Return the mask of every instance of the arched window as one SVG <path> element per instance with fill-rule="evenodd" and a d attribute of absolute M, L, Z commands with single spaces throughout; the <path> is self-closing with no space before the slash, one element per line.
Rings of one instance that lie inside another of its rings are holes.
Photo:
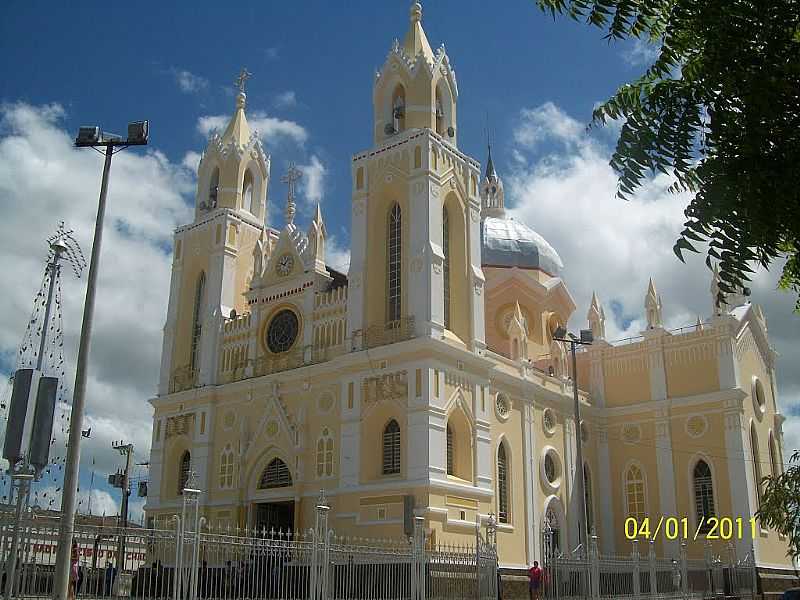
<path fill-rule="evenodd" d="M 750 431 L 750 437 L 753 467 L 754 483 L 756 491 L 758 505 L 760 509 L 762 497 L 762 471 L 761 467 L 759 446 L 757 433 L 754 422 L 751 422 Z"/>
<path fill-rule="evenodd" d="M 545 521 L 546 529 L 548 526 L 551 533 L 552 545 L 550 549 L 550 552 L 560 549 L 560 522 L 556 513 L 551 507 L 546 510 Z"/>
<path fill-rule="evenodd" d="M 782 470 L 779 464 L 778 453 L 773 433 L 770 429 L 769 436 L 769 451 L 770 459 L 771 473 L 773 477 L 777 477 L 781 474 Z"/>
<path fill-rule="evenodd" d="M 638 522 L 642 520 L 647 516 L 646 503 L 646 486 L 643 471 L 639 465 L 634 464 L 629 467 L 625 475 L 625 493 L 627 512 L 627 516 L 636 518 Z"/>
<path fill-rule="evenodd" d="M 248 211 L 252 214 L 256 214 L 256 207 L 254 204 L 254 197 L 253 193 L 254 189 L 253 178 L 251 171 L 247 169 L 244 176 L 243 183 L 242 205 L 244 209 Z"/>
<path fill-rule="evenodd" d="M 435 96 L 435 122 L 436 132 L 440 135 L 445 135 L 445 118 L 440 90 L 437 85 Z"/>
<path fill-rule="evenodd" d="M 421 168 L 422 157 L 421 154 L 421 148 L 420 146 L 416 146 L 414 152 L 414 168 Z"/>
<path fill-rule="evenodd" d="M 589 470 L 588 464 L 584 464 L 583 470 L 584 480 L 584 491 L 586 511 L 587 532 L 591 533 L 594 526 L 593 518 L 594 516 L 592 492 L 592 487 L 591 474 Z"/>
<path fill-rule="evenodd" d="M 219 168 L 215 167 L 212 173 L 210 180 L 208 195 L 208 207 L 209 209 L 217 207 L 219 184 Z"/>
<path fill-rule="evenodd" d="M 453 435 L 453 431 L 450 423 L 448 423 L 446 429 L 446 452 L 447 474 L 450 475 L 454 475 L 454 458 Z"/>
<path fill-rule="evenodd" d="M 502 443 L 498 446 L 497 459 L 498 515 L 498 521 L 501 523 L 509 523 L 510 521 L 508 480 L 509 481 L 508 463 L 505 445 L 506 444 Z"/>
<path fill-rule="evenodd" d="M 400 428 L 396 420 L 392 419 L 386 426 L 383 433 L 383 475 L 400 474 L 401 447 Z"/>
<path fill-rule="evenodd" d="M 200 342 L 202 330 L 202 325 L 205 284 L 205 273 L 201 272 L 196 285 L 196 289 L 194 306 L 192 332 L 190 362 L 190 369 L 195 372 L 199 367 L 199 358 Z"/>
<path fill-rule="evenodd" d="M 323 428 L 321 437 L 317 441 L 316 453 L 317 477 L 327 477 L 333 475 L 333 452 L 334 444 L 333 439 L 328 428 Z"/>
<path fill-rule="evenodd" d="M 450 329 L 450 259 L 450 238 L 449 217 L 447 207 L 443 205 L 442 214 L 442 248 L 444 256 L 443 267 L 443 292 L 444 314 L 444 322 L 445 328 Z"/>
<path fill-rule="evenodd" d="M 269 463 L 262 473 L 258 487 L 260 489 L 272 489 L 292 486 L 292 480 L 290 472 L 286 464 L 281 459 L 276 457 Z"/>
<path fill-rule="evenodd" d="M 387 310 L 387 321 L 391 323 L 400 320 L 401 316 L 401 249 L 402 219 L 400 206 L 395 203 L 389 214 L 388 230 L 387 277 L 387 297 L 388 301 Z"/>
<path fill-rule="evenodd" d="M 182 496 L 184 488 L 187 486 L 191 469 L 191 456 L 189 451 L 185 451 L 182 456 L 179 465 L 178 490 L 178 494 Z"/>
<path fill-rule="evenodd" d="M 400 84 L 398 84 L 395 89 L 392 98 L 392 120 L 393 132 L 396 133 L 403 131 L 405 128 L 405 111 L 406 107 L 404 87 Z"/>
<path fill-rule="evenodd" d="M 234 471 L 234 459 L 233 452 L 230 445 L 227 444 L 221 455 L 220 461 L 219 484 L 221 489 L 230 489 L 233 487 Z"/>
<path fill-rule="evenodd" d="M 697 521 L 703 523 L 700 532 L 705 533 L 710 530 L 711 525 L 708 521 L 710 517 L 716 517 L 714 500 L 712 474 L 709 465 L 702 459 L 698 461 L 693 470 L 693 483 Z"/>

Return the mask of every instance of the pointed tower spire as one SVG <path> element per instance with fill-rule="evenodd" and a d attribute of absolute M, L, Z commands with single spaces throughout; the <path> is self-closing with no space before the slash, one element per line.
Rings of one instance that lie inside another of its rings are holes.
<path fill-rule="evenodd" d="M 699 332 L 703 330 L 703 324 L 699 315 L 698 314 L 695 325 L 695 330 Z"/>
<path fill-rule="evenodd" d="M 403 48 L 406 53 L 413 61 L 421 52 L 427 61 L 433 62 L 434 54 L 421 24 L 422 16 L 422 5 L 417 1 L 412 3 L 410 10 L 410 28 L 404 39 Z"/>
<path fill-rule="evenodd" d="M 647 319 L 647 328 L 651 329 L 662 328 L 662 306 L 661 299 L 657 292 L 652 278 L 650 278 L 647 293 L 645 299 L 645 307 Z"/>
<path fill-rule="evenodd" d="M 322 217 L 320 204 L 317 202 L 316 212 L 309 227 L 307 238 L 309 242 L 308 250 L 309 254 L 314 261 L 317 270 L 325 272 L 326 268 L 325 262 L 326 258 L 325 251 L 325 239 L 327 234 L 325 225 Z"/>
<path fill-rule="evenodd" d="M 224 144 L 234 141 L 240 145 L 246 145 L 249 141 L 252 134 L 245 116 L 246 100 L 245 87 L 245 83 L 252 75 L 243 67 L 235 82 L 238 89 L 236 97 L 236 109 L 233 117 L 227 127 L 221 138 Z"/>
<path fill-rule="evenodd" d="M 605 340 L 605 315 L 595 292 L 593 292 L 591 303 L 587 316 L 588 324 L 592 331 L 595 340 Z"/>
<path fill-rule="evenodd" d="M 501 218 L 505 216 L 504 201 L 504 190 L 501 178 L 498 176 L 494 166 L 491 151 L 491 146 L 487 138 L 488 154 L 484 179 L 481 184 L 480 193 L 482 204 L 482 217 L 488 216 Z"/>

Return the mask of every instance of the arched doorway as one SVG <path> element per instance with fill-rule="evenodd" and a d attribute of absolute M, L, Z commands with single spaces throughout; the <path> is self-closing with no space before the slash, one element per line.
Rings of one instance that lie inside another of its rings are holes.
<path fill-rule="evenodd" d="M 293 484 L 291 473 L 285 462 L 277 457 L 273 457 L 259 475 L 256 488 L 256 495 L 264 497 L 264 500 L 256 500 L 254 507 L 253 524 L 257 531 L 274 532 L 287 532 L 295 529 L 294 517 L 295 513 L 294 501 L 285 499 L 280 494 L 281 488 L 290 488 Z"/>

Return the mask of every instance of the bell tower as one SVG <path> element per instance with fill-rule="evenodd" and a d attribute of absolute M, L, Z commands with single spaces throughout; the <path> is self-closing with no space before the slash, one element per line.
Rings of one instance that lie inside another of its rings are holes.
<path fill-rule="evenodd" d="M 244 68 L 236 81 L 237 90 L 235 111 L 222 134 L 212 133 L 199 164 L 194 221 L 177 229 L 175 234 L 170 296 L 164 335 L 159 393 L 164 394 L 214 382 L 217 375 L 217 339 L 223 318 L 229 317 L 232 311 L 242 314 L 246 307 L 243 291 L 252 277 L 254 247 L 263 236 L 270 168 L 270 158 L 264 151 L 258 134 L 250 130 L 245 113 L 246 103 L 245 84 L 250 74 Z"/>
<path fill-rule="evenodd" d="M 409 28 L 402 43 L 396 39 L 373 84 L 374 148 L 354 156 L 352 166 L 352 244 L 348 323 L 353 339 L 399 329 L 401 336 L 411 326 L 414 335 L 449 339 L 474 350 L 484 347 L 484 336 L 480 234 L 479 162 L 464 154 L 457 147 L 456 109 L 458 94 L 455 74 L 443 45 L 434 53 L 422 28 L 422 6 L 417 1 L 411 6 Z"/>

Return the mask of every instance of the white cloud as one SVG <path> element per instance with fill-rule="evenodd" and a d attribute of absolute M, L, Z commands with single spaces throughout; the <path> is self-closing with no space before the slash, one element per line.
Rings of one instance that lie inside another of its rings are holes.
<path fill-rule="evenodd" d="M 196 175 L 198 167 L 201 159 L 201 154 L 197 152 L 193 151 L 188 151 L 184 156 L 181 164 L 190 171 Z"/>
<path fill-rule="evenodd" d="M 277 108 L 287 108 L 296 106 L 297 102 L 295 91 L 289 90 L 284 92 L 275 95 L 274 104 Z"/>
<path fill-rule="evenodd" d="M 209 81 L 205 78 L 194 74 L 186 70 L 177 69 L 173 69 L 173 75 L 180 90 L 185 93 L 195 93 L 207 89 L 209 85 Z"/>
<path fill-rule="evenodd" d="M 327 169 L 316 155 L 311 155 L 309 164 L 297 166 L 303 172 L 303 176 L 300 181 L 301 193 L 303 194 L 306 208 L 310 209 L 314 207 L 323 200 L 325 181 L 328 171 Z"/>
<path fill-rule="evenodd" d="M 347 274 L 349 269 L 351 254 L 350 248 L 340 245 L 338 238 L 334 235 L 330 235 L 326 241 L 326 263 L 338 271 Z"/>
<path fill-rule="evenodd" d="M 563 276 L 577 304 L 570 326 L 575 329 L 586 326 L 586 316 L 592 292 L 596 291 L 605 308 L 609 340 L 636 335 L 644 328 L 643 305 L 648 279 L 652 276 L 663 299 L 667 327 L 678 327 L 693 323 L 698 315 L 706 319 L 711 313 L 710 276 L 701 256 L 690 255 L 685 265 L 676 259 L 672 247 L 682 227 L 687 197 L 668 193 L 669 178 L 662 175 L 649 179 L 633 199 L 627 202 L 615 198 L 617 180 L 608 163 L 612 149 L 607 134 L 585 135 L 579 122 L 551 103 L 520 112 L 512 149 L 513 166 L 505 178 L 510 215 L 525 222 L 545 237 L 559 253 L 565 265 Z M 762 306 L 768 319 L 771 342 L 780 355 L 777 367 L 780 406 L 785 415 L 795 411 L 786 423 L 787 455 L 790 443 L 800 447 L 800 374 L 796 367 L 800 362 L 800 318 L 792 313 L 793 297 L 774 289 L 782 265 L 776 264 L 772 272 L 758 272 L 752 284 L 753 300 Z M 546 145 L 547 151 L 541 152 L 543 140 L 554 140 L 562 143 Z"/>
<path fill-rule="evenodd" d="M 148 458 L 152 409 L 146 400 L 154 395 L 159 371 L 162 331 L 169 287 L 172 232 L 177 225 L 190 221 L 191 211 L 186 201 L 194 189 L 193 175 L 187 168 L 170 162 L 163 154 L 153 149 L 145 151 L 128 150 L 115 156 L 111 170 L 89 367 L 84 429 L 92 427 L 91 438 L 82 440 L 82 486 L 88 476 L 88 467 L 94 457 L 98 474 L 115 471 L 123 459 L 109 447 L 112 440 L 124 439 L 135 444 L 137 461 Z M 0 355 L 13 356 L 21 339 L 42 274 L 47 240 L 62 219 L 74 232 L 85 254 L 89 256 L 103 161 L 95 152 L 73 148 L 71 134 L 62 128 L 63 109 L 57 105 L 35 106 L 19 103 L 0 106 L 0 227 L 0 262 L 3 266 L 4 311 L 0 312 Z M 72 387 L 85 289 L 85 277 L 78 281 L 65 268 L 62 283 L 63 298 L 64 348 L 68 366 L 65 382 Z M 58 421 L 53 456 L 63 462 L 64 444 Z M 47 475 L 42 485 L 54 485 L 61 475 L 58 464 Z"/>
<path fill-rule="evenodd" d="M 264 55 L 267 61 L 271 61 L 277 59 L 279 55 L 279 49 L 276 47 L 269 47 L 264 50 Z"/>
<path fill-rule="evenodd" d="M 584 125 L 567 115 L 550 101 L 535 109 L 522 109 L 521 114 L 521 119 L 514 131 L 514 141 L 520 146 L 530 150 L 546 141 L 555 141 L 567 144 L 573 144 L 579 141 L 585 129 Z"/>
<path fill-rule="evenodd" d="M 267 147 L 272 147 L 284 139 L 291 141 L 302 146 L 308 138 L 308 131 L 296 122 L 268 116 L 265 112 L 254 111 L 246 116 L 251 130 L 258 133 L 261 140 Z M 214 115 L 212 116 L 203 116 L 198 119 L 197 129 L 205 138 L 213 131 L 223 131 L 231 119 L 231 115 Z"/>
<path fill-rule="evenodd" d="M 633 67 L 644 66 L 650 66 L 657 58 L 660 50 L 659 46 L 642 39 L 637 38 L 628 43 L 627 47 L 622 50 L 621 55 L 623 59 L 628 65 Z"/>

